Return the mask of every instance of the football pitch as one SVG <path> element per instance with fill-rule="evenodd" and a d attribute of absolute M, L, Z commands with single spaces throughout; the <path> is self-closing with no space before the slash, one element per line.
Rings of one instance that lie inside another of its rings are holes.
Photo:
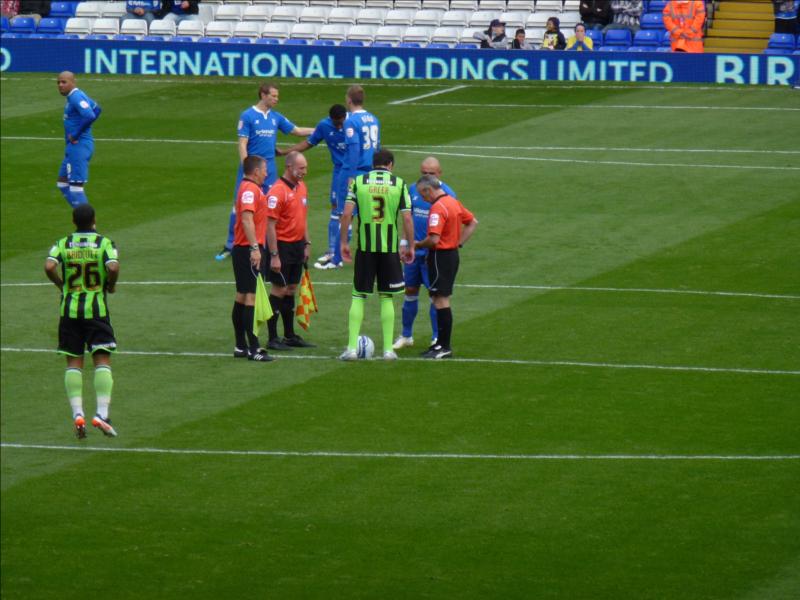
<path fill-rule="evenodd" d="M 418 359 L 431 333 L 426 308 L 415 323 L 415 347 L 401 350 L 398 362 L 334 360 L 346 343 L 352 268 L 311 273 L 320 309 L 304 336 L 318 346 L 286 353 L 268 365 L 233 359 L 230 315 L 234 292 L 231 264 L 213 258 L 224 242 L 237 164 L 236 120 L 257 99 L 254 79 L 78 77 L 78 85 L 102 105 L 87 195 L 97 210 L 97 228 L 120 248 L 121 277 L 109 306 L 121 351 L 112 359 L 115 379 L 111 416 L 120 437 L 108 440 L 93 429 L 86 441 L 75 440 L 63 386 L 64 360 L 55 354 L 58 293 L 43 275 L 49 245 L 71 231 L 70 210 L 53 185 L 63 153 L 62 104 L 53 75 L 3 75 L 1 156 L 2 312 L 2 594 L 4 598 L 578 598 L 800 598 L 800 92 L 784 89 L 514 83 L 366 82 L 366 107 L 381 119 L 383 144 L 396 153 L 396 173 L 413 183 L 428 153 L 441 159 L 444 179 L 481 223 L 464 250 L 453 300 L 455 359 L 437 362 Z M 282 81 L 279 110 L 299 126 L 313 126 L 343 97 L 349 81 Z M 308 151 L 312 255 L 325 251 L 330 163 L 326 148 Z M 380 345 L 378 303 L 370 299 L 363 330 Z M 90 368 L 85 369 L 84 407 L 94 413 Z"/>

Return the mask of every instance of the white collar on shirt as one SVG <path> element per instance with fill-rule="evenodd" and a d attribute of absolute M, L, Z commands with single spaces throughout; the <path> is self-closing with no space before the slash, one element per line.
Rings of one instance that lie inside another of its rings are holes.
<path fill-rule="evenodd" d="M 270 110 L 263 112 L 255 105 L 252 106 L 253 110 L 254 110 L 260 114 L 262 114 L 265 119 L 267 118 L 270 112 Z"/>

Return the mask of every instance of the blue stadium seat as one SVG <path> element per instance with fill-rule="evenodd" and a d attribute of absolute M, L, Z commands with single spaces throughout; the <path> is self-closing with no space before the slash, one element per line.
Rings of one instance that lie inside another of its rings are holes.
<path fill-rule="evenodd" d="M 71 1 L 62 1 L 58 2 L 52 2 L 50 12 L 48 16 L 52 18 L 69 18 L 75 16 L 75 14 L 78 2 Z"/>
<path fill-rule="evenodd" d="M 252 43 L 252 39 L 245 37 L 231 37 L 226 40 L 226 43 L 241 44 L 248 44 Z"/>
<path fill-rule="evenodd" d="M 54 38 L 57 34 L 35 33 L 34 34 L 30 34 L 26 36 L 29 39 L 41 39 Z"/>
<path fill-rule="evenodd" d="M 479 46 L 475 45 L 476 44 L 464 43 L 459 43 L 454 47 L 457 49 L 479 49 Z"/>
<path fill-rule="evenodd" d="M 392 43 L 383 41 L 376 41 L 378 42 L 373 42 L 369 45 L 372 47 L 377 47 L 390 48 L 392 47 Z"/>
<path fill-rule="evenodd" d="M 5 16 L 2 16 L 2 18 L 0 18 L 0 32 L 4 33 L 9 31 L 10 27 L 9 19 Z"/>
<path fill-rule="evenodd" d="M 176 36 L 171 39 L 172 42 L 192 42 L 195 40 L 190 36 Z"/>
<path fill-rule="evenodd" d="M 651 47 L 653 50 L 661 44 L 662 36 L 661 31 L 651 30 L 643 30 L 638 31 L 634 37 L 633 46 Z"/>
<path fill-rule="evenodd" d="M 165 41 L 165 37 L 164 36 L 152 35 L 148 35 L 142 37 L 141 41 Z"/>
<path fill-rule="evenodd" d="M 657 13 L 649 13 L 642 15 L 640 21 L 640 25 L 641 29 L 645 29 L 664 30 L 663 15 L 659 12 Z"/>
<path fill-rule="evenodd" d="M 625 46 L 614 46 L 604 45 L 597 49 L 598 51 L 603 52 L 622 52 L 627 51 L 629 47 Z"/>
<path fill-rule="evenodd" d="M 767 47 L 764 52 L 766 54 L 791 54 L 795 49 L 795 37 L 791 34 L 773 33 L 770 37 Z"/>
<path fill-rule="evenodd" d="M 207 36 L 206 36 L 199 38 L 197 41 L 200 43 L 221 43 L 222 39 L 219 37 Z"/>
<path fill-rule="evenodd" d="M 282 43 L 285 45 L 308 45 L 308 40 L 304 39 L 293 38 L 291 39 L 287 39 Z"/>
<path fill-rule="evenodd" d="M 438 42 L 434 43 L 429 43 L 426 48 L 435 49 L 448 49 L 449 45 L 445 43 L 441 43 Z"/>
<path fill-rule="evenodd" d="M 58 18 L 42 18 L 39 23 L 36 32 L 44 34 L 59 34 L 64 33 L 64 21 Z"/>
<path fill-rule="evenodd" d="M 345 47 L 362 47 L 364 46 L 364 42 L 357 40 L 346 40 L 342 42 L 341 42 L 340 46 Z"/>
<path fill-rule="evenodd" d="M 313 47 L 314 46 L 334 46 L 335 44 L 334 40 L 322 39 L 317 39 L 312 42 Z"/>
<path fill-rule="evenodd" d="M 261 38 L 256 40 L 255 44 L 266 44 L 273 45 L 280 44 L 280 40 L 275 38 Z"/>
<path fill-rule="evenodd" d="M 136 41 L 136 36 L 132 35 L 123 34 L 119 34 L 112 37 L 112 39 L 116 41 Z"/>
<path fill-rule="evenodd" d="M 108 40 L 110 39 L 108 35 L 104 34 L 88 34 L 85 39 L 90 40 Z"/>
<path fill-rule="evenodd" d="M 650 0 L 647 9 L 647 13 L 662 13 L 664 9 L 667 4 L 667 0 Z"/>
<path fill-rule="evenodd" d="M 26 38 L 29 36 L 26 34 L 22 34 L 11 32 L 2 32 L 0 35 L 1 38 L 7 39 L 12 38 L 10 39 L 17 38 Z"/>
<path fill-rule="evenodd" d="M 63 40 L 72 39 L 80 39 L 80 35 L 76 34 L 60 34 L 55 36 L 56 39 L 65 39 Z"/>
<path fill-rule="evenodd" d="M 20 34 L 27 35 L 35 33 L 36 29 L 36 23 L 35 18 L 23 16 L 17 16 L 11 20 L 10 27 L 10 32 Z"/>
<path fill-rule="evenodd" d="M 398 47 L 403 48 L 420 48 L 423 46 L 419 43 L 417 42 L 401 42 L 398 46 Z"/>
<path fill-rule="evenodd" d="M 586 31 L 586 36 L 593 40 L 593 48 L 596 49 L 603 45 L 603 35 L 602 30 L 588 29 Z"/>
<path fill-rule="evenodd" d="M 613 29 L 606 32 L 604 38 L 604 46 L 613 46 L 627 48 L 632 44 L 632 40 L 631 31 L 627 29 Z"/>

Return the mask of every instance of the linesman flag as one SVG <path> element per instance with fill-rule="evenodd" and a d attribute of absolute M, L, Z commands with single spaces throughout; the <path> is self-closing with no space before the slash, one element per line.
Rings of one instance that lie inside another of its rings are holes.
<path fill-rule="evenodd" d="M 273 315 L 273 313 L 264 281 L 258 273 L 256 276 L 257 281 L 255 299 L 253 330 L 254 335 L 257 336 L 259 331 L 262 327 Z"/>
<path fill-rule="evenodd" d="M 312 312 L 318 312 L 318 307 L 309 273 L 306 267 L 303 273 L 300 284 L 299 298 L 299 302 L 296 308 L 296 316 L 298 324 L 305 330 L 308 330 L 310 323 L 310 317 Z"/>

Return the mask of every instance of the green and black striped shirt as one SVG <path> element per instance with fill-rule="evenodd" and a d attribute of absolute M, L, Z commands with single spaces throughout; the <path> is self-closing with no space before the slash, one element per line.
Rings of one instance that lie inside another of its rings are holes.
<path fill-rule="evenodd" d="M 57 241 L 50 250 L 48 257 L 60 264 L 64 283 L 60 311 L 62 317 L 90 319 L 108 317 L 105 287 L 108 276 L 106 265 L 112 262 L 118 262 L 118 254 L 114 243 L 108 238 L 101 235 L 94 231 L 78 231 Z"/>
<path fill-rule="evenodd" d="M 365 174 L 357 176 L 349 192 L 347 201 L 356 204 L 358 212 L 358 250 L 379 253 L 398 252 L 398 228 L 402 228 L 400 213 L 411 210 L 411 201 L 407 187 L 403 179 L 384 169 L 377 169 Z"/>

